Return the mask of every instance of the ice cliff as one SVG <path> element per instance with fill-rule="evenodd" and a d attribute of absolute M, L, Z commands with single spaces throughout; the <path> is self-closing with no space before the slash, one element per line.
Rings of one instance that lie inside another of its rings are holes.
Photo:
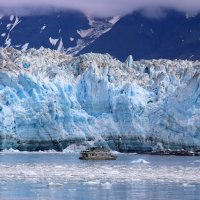
<path fill-rule="evenodd" d="M 72 143 L 83 144 L 89 144 L 95 141 L 108 144 L 111 148 L 122 151 L 149 151 L 159 149 L 200 149 L 200 62 L 196 62 L 177 60 L 173 61 L 167 60 L 134 61 L 130 55 L 124 63 L 112 58 L 110 55 L 93 54 L 93 53 L 82 55 L 78 57 L 73 57 L 54 51 L 42 48 L 38 50 L 32 49 L 23 52 L 11 48 L 5 49 L 1 48 L 0 53 L 0 149 L 12 148 L 22 150 L 37 150 L 52 149 L 61 150 Z"/>

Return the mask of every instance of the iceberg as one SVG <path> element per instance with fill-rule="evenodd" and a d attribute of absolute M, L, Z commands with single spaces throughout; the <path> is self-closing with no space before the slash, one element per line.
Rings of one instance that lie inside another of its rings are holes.
<path fill-rule="evenodd" d="M 149 162 L 143 159 L 137 159 L 139 160 L 134 160 L 130 162 L 133 164 L 149 164 Z"/>
<path fill-rule="evenodd" d="M 172 149 L 200 150 L 200 62 L 183 60 L 148 60 L 134 61 L 131 55 L 124 63 L 106 54 L 97 54 L 91 53 L 73 57 L 60 52 L 42 48 L 38 49 L 29 49 L 25 51 L 20 51 L 10 48 L 0 48 L 0 149 L 16 149 L 26 151 L 34 151 L 54 149 L 60 151 L 74 144 L 78 146 L 91 145 L 98 143 L 109 146 L 113 150 L 129 152 L 142 152 L 167 149 Z"/>

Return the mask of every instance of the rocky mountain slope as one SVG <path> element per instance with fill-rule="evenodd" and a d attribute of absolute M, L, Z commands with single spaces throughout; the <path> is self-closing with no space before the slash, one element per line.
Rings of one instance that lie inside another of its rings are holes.
<path fill-rule="evenodd" d="M 0 16 L 0 47 L 12 47 L 21 50 L 25 50 L 29 48 L 34 48 L 38 49 L 42 46 L 54 50 L 64 51 L 70 55 L 79 55 L 92 52 L 97 53 L 107 53 L 124 62 L 128 55 L 134 55 L 134 60 L 147 59 L 177 59 L 200 60 L 200 26 L 199 22 L 200 18 L 200 14 L 192 15 L 172 10 L 164 10 L 157 16 L 149 16 L 145 13 L 140 11 L 121 17 L 116 16 L 112 18 L 108 18 L 102 19 L 89 17 L 81 13 L 72 11 L 55 11 L 48 14 L 40 14 L 29 16 Z"/>
<path fill-rule="evenodd" d="M 103 34 L 111 29 L 114 24 L 116 23 L 119 18 L 118 17 L 102 19 L 92 18 L 85 15 L 81 13 L 73 11 L 56 11 L 44 14 L 40 14 L 29 16 L 18 16 L 14 15 L 8 16 L 0 16 L 0 46 L 5 48 L 12 47 L 21 50 L 25 50 L 29 48 L 37 48 L 43 47 L 61 51 L 65 51 L 67 54 L 74 55 L 87 46 Z"/>
<path fill-rule="evenodd" d="M 167 60 L 148 60 L 134 61 L 130 55 L 124 64 L 107 54 L 88 54 L 72 57 L 57 51 L 42 48 L 38 50 L 32 49 L 23 52 L 11 48 L 5 49 L 0 48 L 0 149 L 11 148 L 23 150 L 39 150 L 52 149 L 61 150 L 73 143 L 85 145 L 96 142 L 121 151 L 149 151 L 163 149 L 179 149 L 200 150 L 200 62 L 196 62 L 180 60 L 173 61 Z"/>
<path fill-rule="evenodd" d="M 110 31 L 100 37 L 93 43 L 82 50 L 79 54 L 90 52 L 104 53 L 108 53 L 117 58 L 124 61 L 128 55 L 134 55 L 135 60 L 146 59 L 177 59 L 200 60 L 200 14 L 192 15 L 189 16 L 188 14 L 171 10 L 164 10 L 162 14 L 153 17 L 147 16 L 142 12 L 135 12 L 120 19 L 113 27 Z"/>

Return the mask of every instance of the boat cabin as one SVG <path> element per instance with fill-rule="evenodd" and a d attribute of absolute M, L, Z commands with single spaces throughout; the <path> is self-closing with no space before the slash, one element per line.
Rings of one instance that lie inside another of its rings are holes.
<path fill-rule="evenodd" d="M 79 159 L 88 160 L 116 160 L 117 157 L 110 152 L 110 151 L 100 147 L 92 147 L 92 148 L 82 151 L 81 151 Z"/>

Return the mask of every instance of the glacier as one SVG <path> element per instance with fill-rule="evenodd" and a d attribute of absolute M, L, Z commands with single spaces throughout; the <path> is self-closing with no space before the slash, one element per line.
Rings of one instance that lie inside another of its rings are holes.
<path fill-rule="evenodd" d="M 60 151 L 73 144 L 80 145 L 86 145 L 99 144 L 108 146 L 112 149 L 124 152 L 146 152 L 167 149 L 177 150 L 182 149 L 196 151 L 200 149 L 200 62 L 183 60 L 146 60 L 134 61 L 130 55 L 124 63 L 112 57 L 108 54 L 97 54 L 91 53 L 74 57 L 52 50 L 43 48 L 20 51 L 12 48 L 0 48 L 0 150 L 12 148 L 20 150 L 33 151 L 53 149 Z"/>

